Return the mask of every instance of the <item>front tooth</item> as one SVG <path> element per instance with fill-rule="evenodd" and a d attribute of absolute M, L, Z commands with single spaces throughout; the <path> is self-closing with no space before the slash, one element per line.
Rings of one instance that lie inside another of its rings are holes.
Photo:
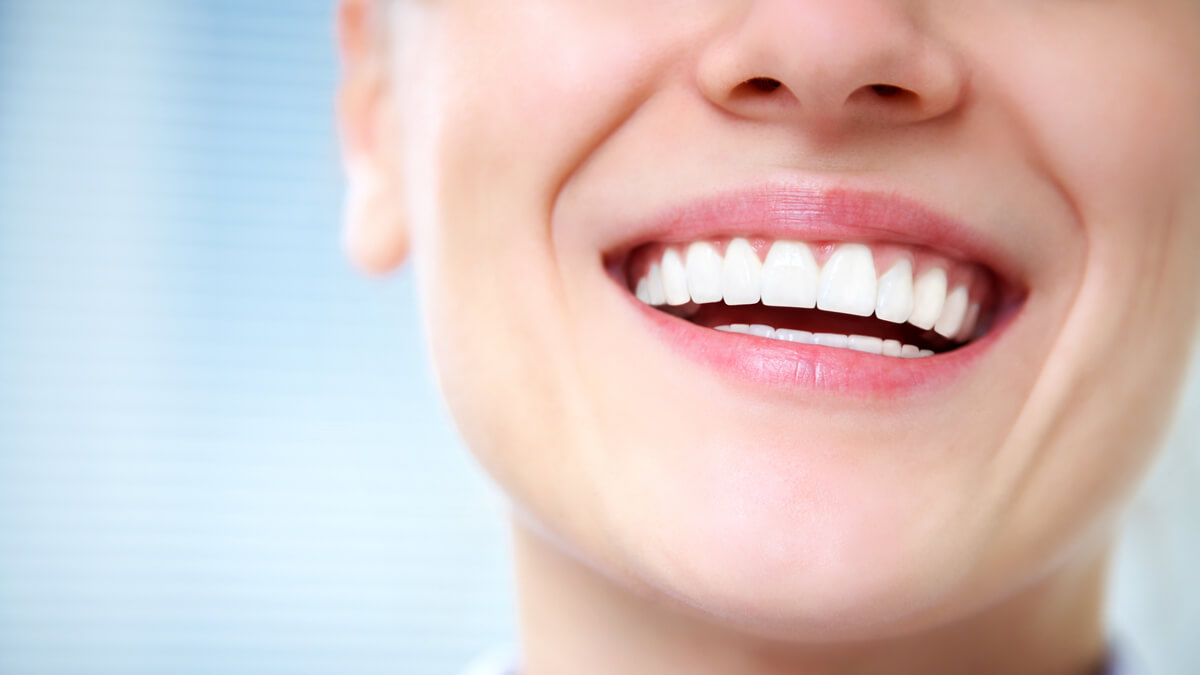
<path fill-rule="evenodd" d="M 647 278 L 650 304 L 655 305 L 660 305 L 665 304 L 666 298 L 662 274 L 661 269 L 658 263 L 651 263 Z"/>
<path fill-rule="evenodd" d="M 918 358 L 920 355 L 920 348 L 914 345 L 904 344 L 902 347 L 901 356 L 904 358 Z"/>
<path fill-rule="evenodd" d="M 878 337 L 855 335 L 851 335 L 848 340 L 848 345 L 849 349 L 878 355 L 882 355 L 884 346 L 884 340 Z"/>
<path fill-rule="evenodd" d="M 723 299 L 727 305 L 745 305 L 757 303 L 760 299 L 762 264 L 753 248 L 747 240 L 742 238 L 734 238 L 726 249 L 722 270 Z"/>
<path fill-rule="evenodd" d="M 762 268 L 761 283 L 761 297 L 763 305 L 802 308 L 811 308 L 816 306 L 819 277 L 819 268 L 808 246 L 803 243 L 780 240 L 775 242 L 770 249 Z"/>
<path fill-rule="evenodd" d="M 947 282 L 946 273 L 942 268 L 934 267 L 924 272 L 917 279 L 914 285 L 914 306 L 908 322 L 922 329 L 932 328 L 940 316 L 945 302 Z"/>
<path fill-rule="evenodd" d="M 816 333 L 813 337 L 814 344 L 824 346 L 843 348 L 847 348 L 849 344 L 849 336 L 843 334 L 829 333 Z"/>
<path fill-rule="evenodd" d="M 967 309 L 969 297 L 965 286 L 959 285 L 947 297 L 941 314 L 934 327 L 935 331 L 944 337 L 951 338 L 955 336 L 962 327 Z"/>
<path fill-rule="evenodd" d="M 895 263 L 888 272 L 878 279 L 878 292 L 875 311 L 877 318 L 894 323 L 904 323 L 912 313 L 914 304 L 912 267 L 909 259 L 903 258 Z"/>
<path fill-rule="evenodd" d="M 661 270 L 663 279 L 666 303 L 675 306 L 687 304 L 691 299 L 689 292 L 686 271 L 679 255 L 674 249 L 669 249 L 663 254 Z"/>
<path fill-rule="evenodd" d="M 889 340 L 884 340 L 882 353 L 886 356 L 895 357 L 900 357 L 902 352 L 902 344 L 898 340 L 888 339 Z"/>
<path fill-rule="evenodd" d="M 777 329 L 775 333 L 775 338 L 779 340 L 807 344 L 813 344 L 813 333 L 806 331 L 787 329 Z"/>
<path fill-rule="evenodd" d="M 722 301 L 722 287 L 721 283 L 722 269 L 722 258 L 713 245 L 706 242 L 695 242 L 689 246 L 686 258 L 686 271 L 688 288 L 693 302 L 698 303 L 713 303 Z"/>
<path fill-rule="evenodd" d="M 843 244 L 837 249 L 825 264 L 820 276 L 817 306 L 821 310 L 864 316 L 868 316 L 875 311 L 877 284 L 872 254 L 869 248 L 861 244 Z"/>

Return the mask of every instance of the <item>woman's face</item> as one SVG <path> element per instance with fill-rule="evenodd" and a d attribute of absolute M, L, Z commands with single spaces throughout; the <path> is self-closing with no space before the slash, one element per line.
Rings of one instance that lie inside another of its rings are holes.
<path fill-rule="evenodd" d="M 436 366 L 447 400 L 470 447 L 525 514 L 563 547 L 621 583 L 767 635 L 799 631 L 831 639 L 857 639 L 950 621 L 1040 578 L 1071 556 L 1097 547 L 1152 452 L 1168 414 L 1196 320 L 1200 238 L 1200 7 L 1194 0 L 759 0 L 449 0 L 396 5 L 391 56 L 397 182 Z M 739 323 L 787 329 L 771 337 L 715 328 Z"/>

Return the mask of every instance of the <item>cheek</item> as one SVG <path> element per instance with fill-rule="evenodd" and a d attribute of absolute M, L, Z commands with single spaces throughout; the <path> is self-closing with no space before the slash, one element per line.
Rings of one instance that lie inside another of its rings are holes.
<path fill-rule="evenodd" d="M 1194 75 L 1200 71 L 1200 4 L 1158 3 L 1113 3 L 1112 9 L 1094 11 L 1079 25 L 1051 24 L 1047 29 L 1059 34 L 1029 41 L 1014 58 L 994 61 L 1008 64 L 1005 71 L 996 73 L 1003 91 L 1012 92 L 1012 106 L 1027 125 L 1049 170 L 1073 200 L 1083 223 L 1122 223 L 1101 232 L 1088 231 L 1089 239 L 1101 243 L 1113 236 L 1144 238 L 1151 226 L 1166 224 L 1175 206 L 1197 186 L 1200 175 L 1200 79 Z"/>
<path fill-rule="evenodd" d="M 432 52 L 421 60 L 439 69 L 418 74 L 405 93 L 419 100 L 406 131 L 407 198 L 414 218 L 414 256 L 433 356 L 445 397 L 469 445 L 521 502 L 536 503 L 538 496 L 521 494 L 554 491 L 542 467 L 555 463 L 560 484 L 571 484 L 569 461 L 536 456 L 539 448 L 584 446 L 593 434 L 580 397 L 568 304 L 562 296 L 564 272 L 599 262 L 557 250 L 551 220 L 558 189 L 594 148 L 639 105 L 655 58 L 667 58 L 669 50 L 655 40 L 647 14 L 608 8 L 602 3 L 525 2 L 521 3 L 447 3 L 436 11 Z"/>
<path fill-rule="evenodd" d="M 988 105 L 1003 107 L 1023 128 L 1030 164 L 1053 180 L 1075 211 L 1087 247 L 1084 274 L 1059 348 L 1061 362 L 1110 384 L 1140 382 L 1143 376 L 1122 370 L 1129 363 L 1137 364 L 1144 374 L 1173 364 L 1153 352 L 1179 353 L 1195 321 L 1198 268 L 1192 260 L 1200 230 L 1196 193 L 1200 190 L 1200 77 L 1200 39 L 1200 3 L 1178 0 L 1115 2 L 1082 7 L 1075 3 L 1018 6 L 1022 11 L 997 11 L 986 22 L 993 30 L 975 35 L 980 63 L 995 64 L 978 72 L 977 89 Z"/>
<path fill-rule="evenodd" d="M 499 5 L 491 2 L 449 11 L 444 19 L 445 47 L 437 58 L 446 65 L 442 81 L 434 84 L 442 132 L 435 149 L 442 179 L 439 192 L 455 201 L 446 208 L 487 199 L 511 203 L 514 199 L 529 200 L 520 207 L 539 211 L 537 221 L 529 224 L 541 235 L 547 234 L 549 210 L 559 188 L 587 155 L 643 101 L 653 83 L 646 73 L 655 73 L 655 61 L 670 57 L 662 39 L 641 24 L 593 10 L 588 3 L 528 2 Z M 475 224 L 487 228 L 487 219 Z"/>
<path fill-rule="evenodd" d="M 455 359 L 472 359 L 479 373 L 510 366 L 541 365 L 568 345 L 561 292 L 562 269 L 592 261 L 566 260 L 555 250 L 551 220 L 557 190 L 593 147 L 636 105 L 628 88 L 649 45 L 615 25 L 586 25 L 583 17 L 568 15 L 573 3 L 520 3 L 513 6 L 465 2 L 446 5 L 438 26 L 443 47 L 428 61 L 439 64 L 440 72 L 421 81 L 421 95 L 431 97 L 424 116 L 407 134 L 419 156 L 412 157 L 409 197 L 414 215 L 414 257 L 424 291 L 435 349 L 454 343 Z M 471 339 L 480 331 L 487 331 L 487 340 Z M 504 364 L 495 363 L 497 353 L 505 354 Z"/>
<path fill-rule="evenodd" d="M 1081 531 L 1082 520 L 1110 517 L 1112 508 L 1141 474 L 1164 427 L 1195 326 L 1200 275 L 1193 258 L 1200 245 L 1200 96 L 1200 40 L 1200 5 L 1168 2 L 1136 3 L 1098 4 L 1074 23 L 1053 20 L 1004 27 L 998 34 L 1016 35 L 1036 31 L 1018 50 L 995 42 L 989 62 L 1005 65 L 986 74 L 987 86 L 1008 96 L 1005 103 L 1033 141 L 1029 153 L 1071 201 L 1087 245 L 1083 274 L 1063 328 L 1022 418 L 1020 444 L 1027 449 L 1006 457 L 1013 465 L 1032 467 L 1012 521 L 1014 529 L 1036 533 L 1030 549 L 1052 549 L 1066 531 Z M 1045 513 L 1061 514 L 1047 523 Z M 1014 56 L 996 57 L 1004 49 Z"/>
<path fill-rule="evenodd" d="M 1194 76 L 1200 69 L 1200 4 L 1159 2 L 1112 10 L 1112 15 L 1095 19 L 1099 25 L 1082 27 L 1077 37 L 1058 42 L 1053 52 L 1031 54 L 1022 78 L 1027 84 L 1020 104 L 1035 127 L 1050 170 L 1073 200 L 1088 243 L 1087 266 L 1076 307 L 1087 319 L 1088 330 L 1079 329 L 1080 345 L 1092 345 L 1094 364 L 1137 363 L 1146 355 L 1141 373 L 1129 372 L 1130 382 L 1140 382 L 1149 370 L 1177 368 L 1161 355 L 1180 353 L 1194 324 L 1199 267 L 1194 264 L 1200 221 L 1195 194 L 1200 190 L 1200 79 Z"/>

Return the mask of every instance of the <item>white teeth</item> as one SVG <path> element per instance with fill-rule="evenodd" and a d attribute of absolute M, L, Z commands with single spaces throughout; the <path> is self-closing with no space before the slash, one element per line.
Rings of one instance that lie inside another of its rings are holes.
<path fill-rule="evenodd" d="M 650 304 L 649 283 L 647 278 L 645 277 L 639 280 L 636 287 L 635 296 L 642 302 L 646 304 Z"/>
<path fill-rule="evenodd" d="M 814 344 L 825 346 L 843 348 L 848 348 L 849 344 L 849 336 L 843 334 L 829 333 L 816 333 L 814 336 Z"/>
<path fill-rule="evenodd" d="M 808 344 L 813 344 L 813 333 L 805 331 L 786 329 L 777 329 L 775 332 L 775 338 L 784 341 Z"/>
<path fill-rule="evenodd" d="M 768 253 L 762 268 L 761 281 L 761 300 L 764 305 L 786 307 L 811 308 L 816 306 L 820 272 L 819 267 L 808 246 L 803 243 L 780 240 L 774 243 Z"/>
<path fill-rule="evenodd" d="M 742 238 L 735 238 L 728 245 L 723 262 L 722 273 L 723 298 L 727 305 L 747 305 L 759 302 L 761 293 L 761 272 L 762 264 L 753 248 L 747 240 Z"/>
<path fill-rule="evenodd" d="M 706 242 L 695 242 L 688 247 L 686 261 L 686 269 L 688 289 L 694 303 L 710 303 L 719 302 L 723 299 L 722 286 L 722 258 L 714 246 Z"/>
<path fill-rule="evenodd" d="M 941 314 L 934 327 L 935 331 L 944 337 L 953 338 L 961 328 L 966 314 L 969 299 L 967 290 L 965 286 L 959 285 L 947 297 Z"/>
<path fill-rule="evenodd" d="M 651 263 L 648 273 L 648 292 L 650 304 L 655 305 L 661 305 L 665 303 L 666 299 L 661 269 L 658 263 Z"/>
<path fill-rule="evenodd" d="M 898 340 L 889 339 L 883 341 L 882 355 L 893 357 L 901 357 L 902 345 Z"/>
<path fill-rule="evenodd" d="M 916 280 L 914 286 L 914 306 L 908 322 L 920 328 L 928 330 L 933 327 L 941 314 L 946 297 L 947 279 L 945 271 L 937 266 L 924 272 Z"/>
<path fill-rule="evenodd" d="M 850 335 L 848 342 L 848 347 L 853 350 L 882 355 L 883 351 L 883 339 L 876 337 L 856 335 Z"/>
<path fill-rule="evenodd" d="M 912 265 L 908 259 L 902 258 L 895 263 L 884 275 L 879 278 L 875 313 L 877 318 L 894 323 L 902 323 L 907 321 L 913 310 L 914 301 L 913 288 Z"/>
<path fill-rule="evenodd" d="M 685 317 L 689 308 L 699 312 L 697 305 L 722 302 L 730 306 L 759 304 L 772 307 L 818 308 L 827 311 L 876 318 L 893 323 L 908 323 L 962 343 L 974 338 L 981 311 L 979 302 L 973 302 L 965 283 L 948 292 L 948 277 L 945 267 L 931 266 L 913 280 L 914 263 L 908 255 L 898 258 L 885 273 L 877 278 L 872 250 L 864 244 L 852 243 L 836 245 L 824 266 L 818 265 L 811 247 L 803 242 L 784 240 L 774 241 L 763 262 L 748 239 L 739 236 L 730 241 L 723 256 L 711 242 L 699 241 L 689 244 L 686 249 L 664 247 L 661 258 L 650 263 L 644 276 L 636 281 L 634 293 L 641 302 L 651 305 L 689 306 L 671 313 Z M 896 346 L 885 341 L 879 347 L 880 353 L 896 352 Z M 863 351 L 877 351 L 874 341 L 862 345 Z M 793 333 L 783 333 L 785 340 L 795 341 Z"/>
<path fill-rule="evenodd" d="M 805 331 L 786 329 L 775 329 L 769 326 L 760 324 L 732 324 L 716 326 L 714 330 L 769 338 L 781 341 L 853 350 L 895 358 L 916 358 L 934 355 L 931 350 L 924 350 L 914 345 L 902 345 L 898 340 L 884 340 L 876 337 L 857 335 L 847 335 L 832 333 L 819 333 L 815 334 Z"/>
<path fill-rule="evenodd" d="M 861 244 L 844 244 L 839 246 L 825 264 L 820 276 L 817 307 L 823 310 L 863 316 L 868 316 L 875 311 L 877 283 L 872 254 L 869 248 Z"/>
<path fill-rule="evenodd" d="M 975 331 L 981 309 L 980 304 L 976 302 L 971 304 L 968 309 L 961 328 L 955 337 L 955 341 L 964 342 L 970 340 Z"/>
<path fill-rule="evenodd" d="M 668 249 L 664 254 L 661 267 L 666 301 L 668 305 L 677 306 L 687 304 L 691 299 L 689 292 L 686 271 L 679 255 L 674 249 Z"/>

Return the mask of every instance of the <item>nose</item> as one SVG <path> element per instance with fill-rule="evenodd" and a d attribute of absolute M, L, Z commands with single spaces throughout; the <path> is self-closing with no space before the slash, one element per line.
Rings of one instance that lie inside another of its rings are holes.
<path fill-rule="evenodd" d="M 953 49 L 922 30 L 901 0 L 757 0 L 701 53 L 698 76 L 699 87 L 710 101 L 733 115 L 758 121 L 809 124 L 821 128 L 844 128 L 856 125 L 909 125 L 938 118 L 953 112 L 961 102 L 967 78 L 962 64 Z"/>

